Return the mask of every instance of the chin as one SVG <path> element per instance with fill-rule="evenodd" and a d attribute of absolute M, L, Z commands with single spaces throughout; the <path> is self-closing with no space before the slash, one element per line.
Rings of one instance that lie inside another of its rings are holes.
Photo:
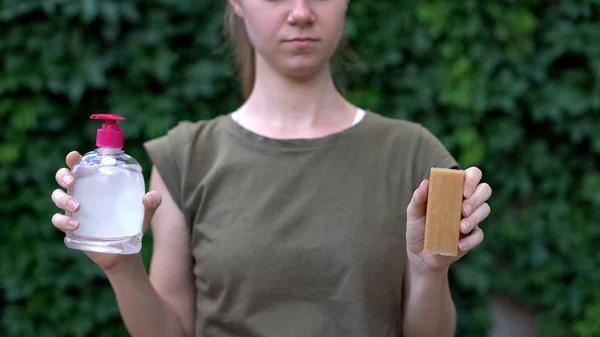
<path fill-rule="evenodd" d="M 306 78 L 312 77 L 319 73 L 327 68 L 327 63 L 323 61 L 311 60 L 306 59 L 302 60 L 295 60 L 288 62 L 284 65 L 280 65 L 279 70 L 280 72 L 289 77 L 301 79 Z"/>

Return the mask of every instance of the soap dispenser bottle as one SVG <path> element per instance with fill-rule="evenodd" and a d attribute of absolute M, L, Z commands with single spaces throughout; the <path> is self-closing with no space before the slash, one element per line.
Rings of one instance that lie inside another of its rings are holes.
<path fill-rule="evenodd" d="M 108 114 L 94 114 L 89 118 L 94 119 L 105 120 L 102 128 L 97 130 L 96 149 L 85 154 L 80 162 L 71 169 L 75 184 L 66 192 L 79 201 L 80 209 L 76 212 L 66 214 L 79 222 L 79 226 L 75 231 L 67 232 L 64 241 L 66 246 L 73 249 L 97 252 L 119 254 L 135 254 L 141 250 L 142 243 L 144 208 L 142 201 L 145 191 L 145 184 L 140 164 L 133 158 L 124 152 L 124 134 L 117 121 L 126 119 L 120 116 Z"/>

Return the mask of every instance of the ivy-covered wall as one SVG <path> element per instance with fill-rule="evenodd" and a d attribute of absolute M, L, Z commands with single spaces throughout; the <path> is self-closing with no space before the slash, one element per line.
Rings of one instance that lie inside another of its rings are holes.
<path fill-rule="evenodd" d="M 491 323 L 489 294 L 509 293 L 537 314 L 540 337 L 600 337 L 600 84 L 600 2 L 596 0 L 451 1 L 445 0 L 387 1 L 351 0 L 347 27 L 351 46 L 362 62 L 336 78 L 352 102 L 382 114 L 421 122 L 437 135 L 464 166 L 479 165 L 493 189 L 492 214 L 484 224 L 485 243 L 454 266 L 451 273 L 452 287 L 459 312 L 459 336 L 486 336 Z M 148 173 L 149 163 L 141 145 L 144 140 L 160 136 L 181 119 L 206 119 L 233 110 L 240 102 L 239 88 L 229 49 L 222 49 L 222 13 L 224 0 L 155 0 L 151 1 L 83 0 L 3 0 L 0 4 L 0 246 L 0 337 L 126 336 L 111 289 L 100 270 L 80 252 L 67 249 L 49 220 L 56 209 L 49 196 L 57 186 L 53 176 L 70 150 L 91 150 L 98 123 L 87 119 L 91 113 L 116 113 L 127 117 L 127 151 L 140 160 Z M 144 241 L 145 260 L 149 261 L 152 241 L 149 234 Z"/>

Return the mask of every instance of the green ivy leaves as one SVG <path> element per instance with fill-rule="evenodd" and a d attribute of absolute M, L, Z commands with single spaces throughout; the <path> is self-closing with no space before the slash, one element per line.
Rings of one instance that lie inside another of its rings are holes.
<path fill-rule="evenodd" d="M 421 0 L 410 2 L 360 1 L 350 3 L 347 29 L 351 47 L 361 59 L 357 66 L 339 75 L 339 85 L 353 103 L 381 114 L 420 122 L 438 136 L 464 167 L 478 165 L 494 190 L 491 217 L 482 225 L 487 235 L 483 245 L 452 267 L 452 289 L 459 313 L 458 336 L 484 336 L 492 321 L 487 296 L 493 292 L 508 292 L 537 314 L 540 336 L 599 336 L 600 235 L 600 54 L 599 3 L 595 1 L 474 1 Z M 143 141 L 162 135 L 180 120 L 206 119 L 233 110 L 241 101 L 232 57 L 221 33 L 224 2 L 181 0 L 128 1 L 4 0 L 0 6 L 0 124 L 0 220 L 4 235 L 0 236 L 0 336 L 127 336 L 111 290 L 102 274 L 81 253 L 64 248 L 63 235 L 53 228 L 49 219 L 57 210 L 50 201 L 50 194 L 57 186 L 53 177 L 69 150 L 87 151 L 92 148 L 97 125 L 88 119 L 93 112 L 119 113 L 127 118 L 126 147 L 149 171 L 149 163 L 141 146 Z M 151 253 L 151 232 L 144 239 L 144 258 L 148 263 Z"/>

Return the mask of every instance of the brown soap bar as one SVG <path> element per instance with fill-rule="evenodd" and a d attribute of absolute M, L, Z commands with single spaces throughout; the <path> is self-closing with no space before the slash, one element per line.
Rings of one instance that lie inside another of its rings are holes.
<path fill-rule="evenodd" d="M 424 252 L 432 254 L 436 254 L 450 256 L 458 256 L 458 244 L 460 233 L 460 223 L 462 214 L 462 210 L 464 179 L 465 174 L 463 170 L 448 169 L 442 168 L 432 168 L 430 171 L 430 181 L 426 213 L 424 248 Z"/>

